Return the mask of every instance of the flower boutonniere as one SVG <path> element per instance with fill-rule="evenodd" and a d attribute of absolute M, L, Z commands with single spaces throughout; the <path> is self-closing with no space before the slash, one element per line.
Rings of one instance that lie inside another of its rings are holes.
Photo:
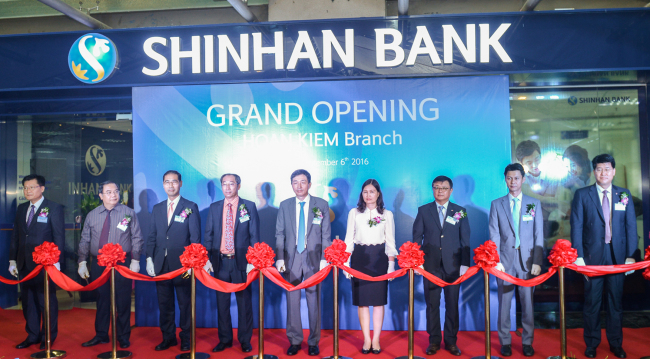
<path fill-rule="evenodd" d="M 535 204 L 528 204 L 527 207 L 526 215 L 529 215 L 533 217 L 535 216 Z"/>
<path fill-rule="evenodd" d="M 49 209 L 50 208 L 46 207 L 42 209 L 41 210 L 38 216 L 41 217 L 47 217 L 49 214 Z"/>
<path fill-rule="evenodd" d="M 124 219 L 120 222 L 120 225 L 126 227 L 131 222 L 132 218 L 131 216 L 127 215 L 126 215 Z"/>
<path fill-rule="evenodd" d="M 456 221 L 460 221 L 459 220 L 467 217 L 467 213 L 465 211 L 461 210 L 462 211 L 456 212 L 453 216 L 453 217 Z"/>
<path fill-rule="evenodd" d="M 192 215 L 193 211 L 189 208 L 185 208 L 180 214 L 181 217 L 184 218 L 188 218 L 191 213 Z"/>
<path fill-rule="evenodd" d="M 624 205 L 624 206 L 628 206 L 627 205 L 629 201 L 629 197 L 627 193 L 626 192 L 622 192 L 620 195 L 620 203 Z"/>
<path fill-rule="evenodd" d="M 314 213 L 314 218 L 312 223 L 320 225 L 322 221 L 323 217 L 322 211 L 317 207 L 313 207 L 312 209 L 313 215 Z"/>
<path fill-rule="evenodd" d="M 246 206 L 243 202 L 238 208 L 240 215 L 239 219 L 241 224 L 242 223 L 247 221 L 251 218 L 250 217 Z"/>
<path fill-rule="evenodd" d="M 381 223 L 386 220 L 384 219 L 379 216 L 376 217 L 372 218 L 368 221 L 369 226 L 372 227 L 377 225 Z"/>

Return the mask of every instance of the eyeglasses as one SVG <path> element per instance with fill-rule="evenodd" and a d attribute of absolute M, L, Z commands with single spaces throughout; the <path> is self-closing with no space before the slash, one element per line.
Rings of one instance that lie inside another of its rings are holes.
<path fill-rule="evenodd" d="M 597 173 L 601 173 L 603 172 L 607 174 L 611 173 L 614 170 L 611 168 L 604 168 L 600 167 L 593 170 Z"/>
<path fill-rule="evenodd" d="M 179 181 L 177 180 L 166 180 L 165 182 L 164 180 L 164 185 L 171 185 L 175 186 L 179 184 Z"/>
<path fill-rule="evenodd" d="M 32 186 L 28 187 L 24 187 L 24 191 L 33 191 L 41 187 L 42 186 Z"/>
<path fill-rule="evenodd" d="M 102 193 L 105 195 L 111 196 L 110 195 L 112 194 L 119 195 L 120 192 L 117 190 L 113 191 L 107 190 Z"/>
<path fill-rule="evenodd" d="M 451 188 L 447 187 L 433 187 L 433 190 L 436 191 L 440 191 L 445 192 L 449 190 Z"/>

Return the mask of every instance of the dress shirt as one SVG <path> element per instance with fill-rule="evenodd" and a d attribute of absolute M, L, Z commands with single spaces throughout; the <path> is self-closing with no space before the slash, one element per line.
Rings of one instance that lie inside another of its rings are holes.
<path fill-rule="evenodd" d="M 442 205 L 443 207 L 443 218 L 447 219 L 446 218 L 446 214 L 449 202 L 448 200 L 446 203 Z M 436 201 L 434 201 L 436 208 L 436 213 L 438 213 L 440 204 Z"/>
<path fill-rule="evenodd" d="M 596 187 L 598 192 L 599 200 L 602 207 L 603 199 L 603 191 L 606 190 L 608 191 L 607 196 L 609 201 L 610 207 L 610 217 L 611 215 L 612 209 L 614 205 L 612 201 L 612 185 L 610 184 L 609 188 L 606 189 L 601 187 L 600 185 L 596 184 Z"/>
<path fill-rule="evenodd" d="M 222 215 L 222 226 L 221 239 L 220 252 L 224 254 L 234 254 L 234 252 L 230 252 L 226 250 L 226 239 L 225 241 L 226 233 L 226 227 L 227 213 L 228 207 L 227 209 L 228 204 L 232 204 L 232 212 L 233 234 L 233 244 L 235 235 L 234 231 L 235 227 L 235 221 L 238 217 L 239 209 L 238 211 L 239 196 L 237 196 L 231 201 L 227 200 L 229 199 L 224 198 L 224 205 Z"/>
<path fill-rule="evenodd" d="M 517 197 L 511 196 L 513 195 L 509 193 L 508 195 L 510 206 L 510 212 L 512 213 L 514 205 L 514 200 L 512 199 L 517 198 L 518 200 L 519 205 L 520 203 L 520 213 L 522 209 L 521 205 L 522 206 L 523 193 L 521 191 L 520 193 Z"/>
<path fill-rule="evenodd" d="M 393 213 L 385 208 L 383 214 L 379 214 L 376 209 L 370 210 L 367 207 L 363 213 L 358 212 L 357 208 L 354 208 L 349 211 L 345 241 L 346 245 L 346 251 L 351 253 L 354 249 L 354 245 L 376 245 L 386 243 L 385 250 L 386 255 L 390 257 L 398 255 L 395 245 L 395 227 Z M 384 219 L 378 224 L 370 227 L 369 221 L 378 216 Z"/>
<path fill-rule="evenodd" d="M 175 199 L 170 201 L 169 197 L 167 201 L 166 213 L 168 213 L 170 204 L 172 203 L 174 204 L 173 211 L 175 212 L 179 202 L 181 196 L 179 194 Z M 171 217 L 168 217 L 168 225 L 170 224 L 173 219 L 173 213 Z"/>
<path fill-rule="evenodd" d="M 25 219 L 25 221 L 26 223 L 29 217 L 29 214 L 31 210 L 31 205 L 35 206 L 34 211 L 34 217 L 36 217 L 40 214 L 36 212 L 44 201 L 44 196 L 41 196 L 41 197 L 36 203 L 32 204 L 30 203 L 30 205 L 27 210 L 27 213 Z M 33 220 L 37 219 L 35 218 L 31 219 Z"/>
<path fill-rule="evenodd" d="M 138 219 L 134 210 L 120 203 L 118 203 L 110 213 L 111 217 L 111 225 L 109 231 L 108 243 L 120 244 L 123 250 L 127 253 L 131 252 L 133 259 L 139 260 L 144 241 L 141 231 Z M 78 262 L 87 261 L 89 254 L 97 257 L 99 248 L 99 240 L 108 211 L 103 204 L 93 210 L 87 215 L 83 228 L 78 252 L 79 256 Z M 123 231 L 117 227 L 127 215 L 132 218 L 125 231 Z"/>
<path fill-rule="evenodd" d="M 305 237 L 308 233 L 309 227 L 308 219 L 311 208 L 309 208 L 310 199 L 310 195 L 308 194 L 305 199 L 301 201 L 296 197 L 296 224 L 295 233 L 297 234 L 299 230 L 299 225 L 300 211 L 301 207 L 300 202 L 306 202 L 303 207 L 304 212 L 305 232 Z M 298 243 L 298 237 L 296 234 L 296 246 Z M 305 239 L 305 247 L 306 245 L 306 238 Z"/>

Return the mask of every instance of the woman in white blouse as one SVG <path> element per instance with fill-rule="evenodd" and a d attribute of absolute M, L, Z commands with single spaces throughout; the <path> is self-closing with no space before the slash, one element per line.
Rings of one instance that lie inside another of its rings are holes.
<path fill-rule="evenodd" d="M 385 209 L 382 195 L 379 183 L 373 179 L 369 179 L 364 182 L 357 206 L 349 212 L 345 242 L 347 246 L 346 250 L 352 254 L 347 265 L 354 269 L 371 276 L 380 276 L 395 271 L 395 264 L 394 259 L 397 254 L 395 246 L 395 226 L 392 212 Z M 367 354 L 372 351 L 375 355 L 381 353 L 381 347 L 379 342 L 384 315 L 384 307 L 387 303 L 387 281 L 375 282 L 361 280 L 352 278 L 353 305 L 358 306 L 358 313 L 364 339 L 362 353 Z M 370 337 L 370 306 L 373 306 L 373 338 Z"/>

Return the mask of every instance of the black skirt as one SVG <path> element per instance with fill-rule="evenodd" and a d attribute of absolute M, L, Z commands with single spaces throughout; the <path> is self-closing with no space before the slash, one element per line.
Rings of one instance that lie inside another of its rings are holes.
<path fill-rule="evenodd" d="M 386 274 L 388 269 L 388 257 L 385 253 L 385 243 L 378 245 L 355 245 L 350 261 L 351 268 L 373 277 L 380 276 Z M 358 306 L 383 306 L 387 304 L 387 291 L 388 281 L 375 282 L 362 280 L 352 277 L 352 289 L 353 305 Z"/>

